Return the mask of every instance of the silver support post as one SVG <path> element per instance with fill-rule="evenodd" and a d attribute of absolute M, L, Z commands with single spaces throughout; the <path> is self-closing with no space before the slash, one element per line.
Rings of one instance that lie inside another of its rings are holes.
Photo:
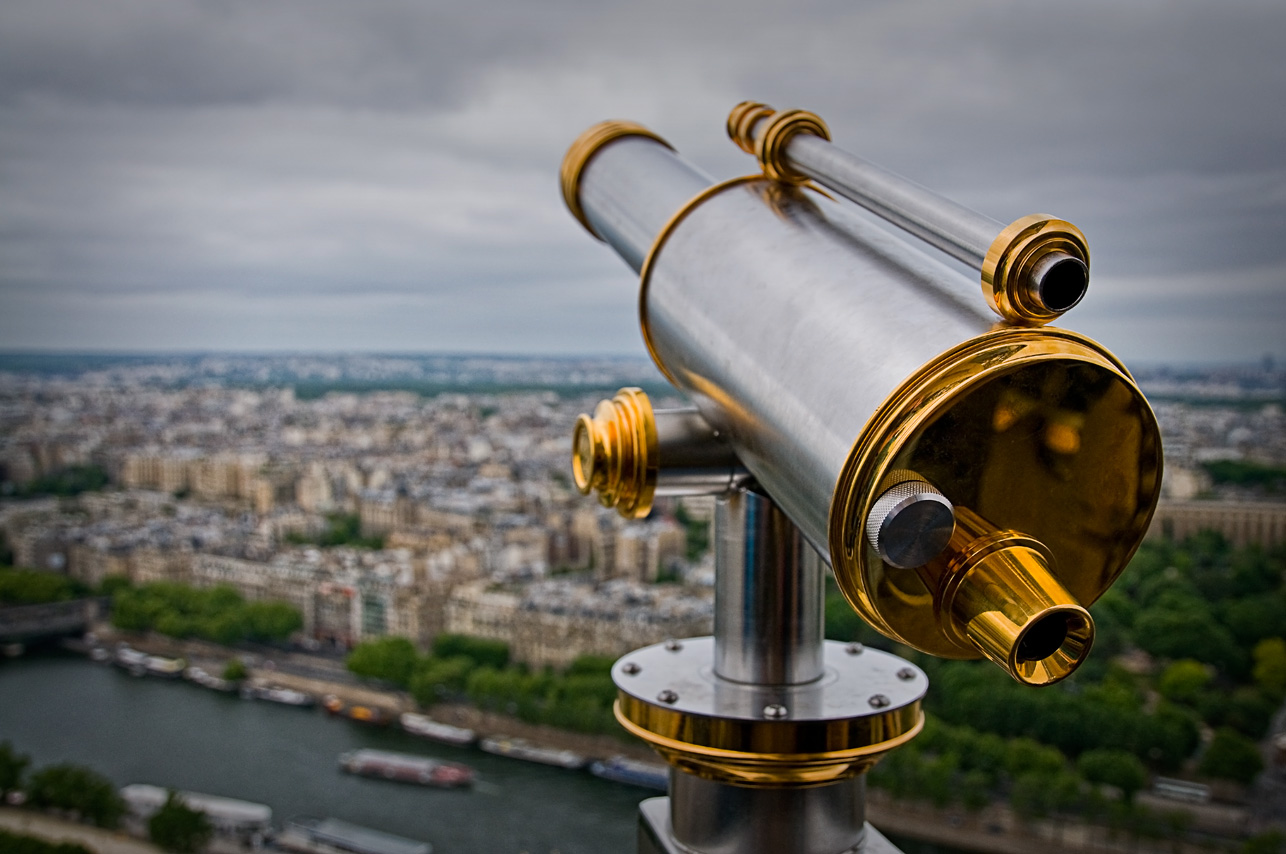
<path fill-rule="evenodd" d="M 823 632 L 824 570 L 820 559 L 781 510 L 767 496 L 750 490 L 735 490 L 719 498 L 715 515 L 716 605 L 713 682 L 715 715 L 794 718 L 819 713 L 826 665 Z M 898 850 L 865 821 L 864 776 L 858 775 L 811 787 L 751 787 L 708 779 L 671 767 L 669 796 L 640 803 L 639 854 L 898 854 Z"/>
<path fill-rule="evenodd" d="M 752 491 L 735 491 L 717 500 L 715 525 L 716 553 L 715 673 L 724 680 L 759 685 L 796 685 L 819 680 L 823 674 L 823 569 L 821 560 L 786 516 L 768 497 Z"/>

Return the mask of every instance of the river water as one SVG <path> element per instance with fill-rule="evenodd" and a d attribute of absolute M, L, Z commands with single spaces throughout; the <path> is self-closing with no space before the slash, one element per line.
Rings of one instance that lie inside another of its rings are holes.
<path fill-rule="evenodd" d="M 119 784 L 142 783 L 244 799 L 271 805 L 277 824 L 295 815 L 330 816 L 434 844 L 436 854 L 517 854 L 629 854 L 635 850 L 636 804 L 655 793 L 571 772 L 424 741 L 394 729 L 382 730 L 304 710 L 224 695 L 187 683 L 135 677 L 77 656 L 48 653 L 0 662 L 0 737 L 32 757 L 35 767 L 64 760 L 88 766 Z M 465 763 L 478 770 L 479 784 L 472 790 L 440 790 L 350 776 L 337 770 L 339 753 L 361 747 L 387 749 Z M 942 849 L 897 839 L 908 854 L 932 854 Z"/>

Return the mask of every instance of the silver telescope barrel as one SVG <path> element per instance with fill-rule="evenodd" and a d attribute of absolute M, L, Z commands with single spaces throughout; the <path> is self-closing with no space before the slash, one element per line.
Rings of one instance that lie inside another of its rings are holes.
<path fill-rule="evenodd" d="M 1088 288 L 1089 252 L 1083 235 L 1072 224 L 1041 214 L 1023 218 L 1009 226 L 972 210 L 832 144 L 825 123 L 814 114 L 800 110 L 778 111 L 757 102 L 743 102 L 733 109 L 728 120 L 728 134 L 737 145 L 758 158 L 766 174 L 777 179 L 797 182 L 811 179 L 982 273 L 983 289 L 993 308 L 1009 322 L 1036 324 L 1049 322 L 1079 303 Z"/>
<path fill-rule="evenodd" d="M 817 189 L 759 174 L 713 183 L 653 133 L 628 122 L 607 122 L 590 129 L 569 150 L 561 171 L 564 197 L 575 216 L 640 274 L 639 321 L 648 351 L 667 378 L 689 396 L 705 423 L 818 552 L 828 557 L 845 598 L 869 624 L 890 637 L 933 655 L 960 658 L 986 656 L 1028 684 L 1050 684 L 1070 674 L 1086 656 L 1094 633 L 1087 606 L 1117 578 L 1147 528 L 1159 492 L 1160 450 L 1156 419 L 1127 371 L 1104 347 L 1076 333 L 1032 323 L 998 324 L 982 301 L 968 298 L 967 281 L 915 241 L 900 238 Z M 577 423 L 577 484 L 629 516 L 647 515 L 658 430 L 635 390 L 625 390 Z M 1038 233 L 1015 269 L 1022 270 L 1034 251 L 1051 252 Z M 720 463 L 718 478 L 733 484 L 736 472 Z"/>

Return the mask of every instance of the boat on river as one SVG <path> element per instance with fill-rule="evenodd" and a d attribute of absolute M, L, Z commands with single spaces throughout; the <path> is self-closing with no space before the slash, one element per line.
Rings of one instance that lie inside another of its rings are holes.
<path fill-rule="evenodd" d="M 598 777 L 618 782 L 664 792 L 668 790 L 669 777 L 668 766 L 658 763 L 653 763 L 618 755 L 591 764 L 589 769 L 591 773 Z"/>
<path fill-rule="evenodd" d="M 468 746 L 474 743 L 478 737 L 472 729 L 457 727 L 436 721 L 424 715 L 409 712 L 401 714 L 399 720 L 403 730 L 411 734 L 438 742 L 460 746 Z"/>
<path fill-rule="evenodd" d="M 199 666 L 189 666 L 184 672 L 184 678 L 194 683 L 220 692 L 231 693 L 237 691 L 238 683 L 213 675 Z"/>
<path fill-rule="evenodd" d="M 359 749 L 342 753 L 339 758 L 340 769 L 357 775 L 443 788 L 455 788 L 473 785 L 475 773 L 473 769 L 461 764 L 445 762 L 428 757 L 371 749 Z"/>
<path fill-rule="evenodd" d="M 307 816 L 298 816 L 288 821 L 274 840 L 275 847 L 300 854 L 431 854 L 433 849 L 430 844 L 379 831 L 331 818 L 324 819 Z"/>
<path fill-rule="evenodd" d="M 266 805 L 237 799 L 194 792 L 180 791 L 176 793 L 186 807 L 205 815 L 215 833 L 224 838 L 235 840 L 248 845 L 260 844 L 272 831 L 272 809 Z M 164 806 L 171 792 L 165 788 L 146 784 L 131 784 L 120 789 L 119 793 L 131 818 L 143 825 Z"/>
<path fill-rule="evenodd" d="M 291 689 L 248 684 L 242 686 L 241 695 L 244 699 L 257 699 L 292 706 L 304 708 L 310 708 L 316 704 L 316 700 L 312 695 Z"/>
<path fill-rule="evenodd" d="M 494 754 L 572 770 L 584 768 L 588 761 L 585 757 L 570 750 L 541 747 L 523 739 L 504 736 L 483 738 L 479 745 L 482 750 Z"/>

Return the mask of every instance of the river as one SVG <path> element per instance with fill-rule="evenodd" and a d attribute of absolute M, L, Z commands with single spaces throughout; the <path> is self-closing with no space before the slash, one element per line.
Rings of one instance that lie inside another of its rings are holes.
<path fill-rule="evenodd" d="M 330 816 L 434 844 L 436 854 L 517 854 L 627 854 L 634 850 L 637 802 L 656 794 L 592 777 L 417 739 L 397 730 L 382 730 L 304 710 L 224 695 L 187 683 L 135 677 L 71 654 L 44 653 L 0 662 L 0 740 L 8 740 L 38 766 L 65 761 L 86 765 L 121 785 L 138 782 L 232 797 L 269 804 L 278 823 L 296 815 Z M 476 768 L 480 783 L 472 790 L 438 790 L 351 776 L 340 772 L 335 761 L 342 751 L 362 747 L 380 748 L 462 762 Z M 898 839 L 906 854 L 938 854 L 943 849 Z"/>

